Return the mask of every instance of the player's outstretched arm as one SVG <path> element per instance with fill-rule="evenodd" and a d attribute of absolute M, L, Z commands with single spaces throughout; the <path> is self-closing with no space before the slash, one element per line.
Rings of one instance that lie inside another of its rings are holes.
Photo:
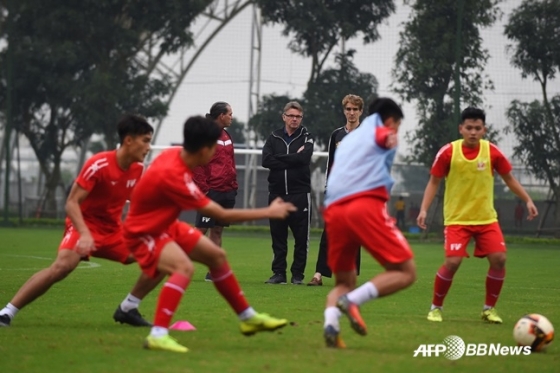
<path fill-rule="evenodd" d="M 425 223 L 427 215 L 427 212 L 437 192 L 440 183 L 442 178 L 431 175 L 425 190 L 420 208 L 420 211 L 417 217 L 417 224 L 420 228 L 425 229 L 427 227 Z"/>
<path fill-rule="evenodd" d="M 93 250 L 95 250 L 94 241 L 90 231 L 85 222 L 80 207 L 80 203 L 88 196 L 89 192 L 81 187 L 75 182 L 72 187 L 66 202 L 65 210 L 75 229 L 79 232 L 80 236 L 76 249 L 80 255 L 88 255 Z"/>
<path fill-rule="evenodd" d="M 505 183 L 512 192 L 525 202 L 527 207 L 528 213 L 527 220 L 531 220 L 538 215 L 538 211 L 531 198 L 520 183 L 518 181 L 511 173 L 506 173 L 508 174 L 500 175 Z"/>
<path fill-rule="evenodd" d="M 292 212 L 296 211 L 297 209 L 292 203 L 284 202 L 281 198 L 277 198 L 268 207 L 253 209 L 225 209 L 218 204 L 212 201 L 202 208 L 198 209 L 199 212 L 205 216 L 209 216 L 217 220 L 229 222 L 239 222 L 263 219 L 284 219 Z"/>

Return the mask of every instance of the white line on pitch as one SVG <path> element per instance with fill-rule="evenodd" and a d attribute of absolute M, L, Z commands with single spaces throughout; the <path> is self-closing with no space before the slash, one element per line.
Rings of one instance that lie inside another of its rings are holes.
<path fill-rule="evenodd" d="M 75 268 L 78 269 L 88 269 L 100 267 L 101 265 L 97 263 L 88 261 L 83 261 Z M 7 254 L 3 256 L 18 257 L 45 260 L 50 260 L 48 261 L 55 260 L 52 258 L 48 258 L 35 256 L 21 255 L 13 255 Z M 30 270 L 40 270 L 45 268 L 0 268 L 0 271 L 9 271 Z"/>

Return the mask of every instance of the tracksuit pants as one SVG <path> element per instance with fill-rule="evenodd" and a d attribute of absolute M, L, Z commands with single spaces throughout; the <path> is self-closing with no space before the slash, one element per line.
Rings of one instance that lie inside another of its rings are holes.
<path fill-rule="evenodd" d="M 318 256 L 316 264 L 316 268 L 315 272 L 319 272 L 322 276 L 330 278 L 332 276 L 332 272 L 328 265 L 327 256 L 328 258 L 327 249 L 328 251 L 328 246 L 326 232 L 325 228 L 322 233 L 319 248 Z M 356 259 L 356 267 L 357 273 L 359 276 L 360 268 L 361 256 L 361 252 L 359 249 Z"/>
<path fill-rule="evenodd" d="M 280 197 L 286 202 L 290 202 L 296 206 L 298 210 L 292 213 L 284 220 L 269 220 L 272 241 L 273 259 L 271 268 L 273 273 L 286 276 L 288 247 L 287 248 L 288 231 L 288 227 L 292 232 L 295 242 L 294 246 L 293 261 L 290 269 L 292 276 L 297 279 L 303 280 L 306 265 L 309 246 L 310 223 L 311 217 L 311 198 L 310 193 L 303 193 L 283 195 L 278 195 L 269 193 L 269 205 L 275 198 Z"/>

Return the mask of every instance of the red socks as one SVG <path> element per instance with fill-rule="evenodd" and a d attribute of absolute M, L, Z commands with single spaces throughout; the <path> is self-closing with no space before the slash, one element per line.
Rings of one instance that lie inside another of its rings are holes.
<path fill-rule="evenodd" d="M 228 263 L 226 262 L 221 267 L 209 269 L 212 279 L 214 285 L 218 291 L 226 300 L 237 314 L 239 314 L 249 308 L 249 305 Z"/>
<path fill-rule="evenodd" d="M 485 306 L 494 307 L 497 302 L 499 296 L 502 288 L 505 276 L 505 269 L 497 270 L 489 268 L 486 280 L 486 293 Z M 450 271 L 443 265 L 438 271 L 435 278 L 433 299 L 432 304 L 437 307 L 442 307 L 444 299 L 448 291 L 451 286 L 454 273 Z"/>
<path fill-rule="evenodd" d="M 154 324 L 154 326 L 161 327 L 168 329 L 172 318 L 178 306 L 183 294 L 189 283 L 190 279 L 179 273 L 175 273 L 170 276 L 160 292 L 156 309 Z"/>
<path fill-rule="evenodd" d="M 442 265 L 435 276 L 434 289 L 432 304 L 437 307 L 442 307 L 444 299 L 447 294 L 449 289 L 451 286 L 454 274 L 454 272 L 452 272 L 443 265 Z"/>
<path fill-rule="evenodd" d="M 189 283 L 190 279 L 179 273 L 172 274 L 164 285 L 159 295 L 154 322 L 154 326 L 168 328 L 172 318 L 178 306 L 183 294 Z M 212 277 L 213 283 L 219 292 L 226 300 L 237 314 L 239 314 L 249 308 L 249 305 L 228 263 L 221 266 L 222 267 L 210 269 L 210 273 Z"/>
<path fill-rule="evenodd" d="M 489 269 L 486 280 L 486 294 L 485 305 L 489 307 L 494 307 L 497 302 L 499 296 L 502 288 L 505 276 L 505 269 L 497 270 L 493 269 Z"/>

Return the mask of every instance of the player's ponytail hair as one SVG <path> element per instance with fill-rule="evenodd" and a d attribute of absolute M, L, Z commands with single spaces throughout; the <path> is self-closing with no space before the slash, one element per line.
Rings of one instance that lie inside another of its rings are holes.
<path fill-rule="evenodd" d="M 205 115 L 206 118 L 216 120 L 219 116 L 223 114 L 227 114 L 230 106 L 228 103 L 219 101 L 219 102 L 214 103 L 210 109 L 210 112 Z"/>

